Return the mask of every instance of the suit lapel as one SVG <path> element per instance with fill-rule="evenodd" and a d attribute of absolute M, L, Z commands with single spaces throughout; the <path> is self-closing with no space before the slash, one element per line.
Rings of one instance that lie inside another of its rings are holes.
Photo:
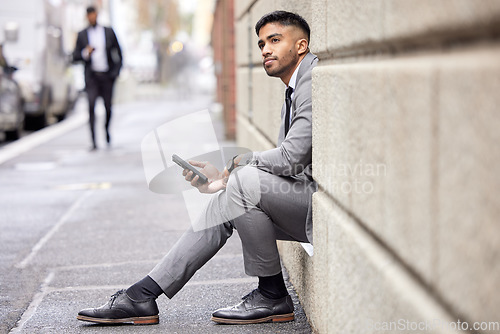
<path fill-rule="evenodd" d="M 88 29 L 87 27 L 84 31 L 83 35 L 83 39 L 85 46 L 89 45 L 88 30 Z"/>
<path fill-rule="evenodd" d="M 308 72 L 315 63 L 317 56 L 309 52 L 304 58 L 301 63 L 299 70 L 297 74 L 296 82 L 295 91 L 299 88 L 301 79 L 304 74 Z M 286 107 L 284 102 L 281 110 L 281 121 L 279 133 L 278 138 L 278 147 L 284 139 L 284 116 Z M 295 104 L 296 99 L 293 99 L 290 111 L 293 119 L 295 108 L 296 110 L 296 102 Z"/>

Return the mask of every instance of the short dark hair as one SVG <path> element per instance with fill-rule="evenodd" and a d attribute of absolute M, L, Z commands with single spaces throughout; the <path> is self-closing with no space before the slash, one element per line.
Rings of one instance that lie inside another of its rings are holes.
<path fill-rule="evenodd" d="M 96 12 L 96 8 L 93 6 L 88 6 L 86 10 L 87 14 L 90 14 Z"/>
<path fill-rule="evenodd" d="M 275 11 L 265 15 L 256 23 L 255 28 L 256 34 L 259 35 L 260 29 L 267 24 L 272 23 L 278 23 L 284 26 L 295 26 L 302 30 L 306 34 L 308 43 L 310 39 L 310 28 L 307 22 L 300 15 L 293 13 L 285 11 Z"/>

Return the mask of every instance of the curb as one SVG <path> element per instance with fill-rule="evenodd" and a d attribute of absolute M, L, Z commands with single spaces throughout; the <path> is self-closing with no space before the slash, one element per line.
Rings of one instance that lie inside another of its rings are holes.
<path fill-rule="evenodd" d="M 45 128 L 32 133 L 12 143 L 6 145 L 0 149 L 0 165 L 15 157 L 55 138 L 83 125 L 88 121 L 88 116 L 84 113 L 75 113 L 74 115 L 58 123 L 49 126 Z"/>

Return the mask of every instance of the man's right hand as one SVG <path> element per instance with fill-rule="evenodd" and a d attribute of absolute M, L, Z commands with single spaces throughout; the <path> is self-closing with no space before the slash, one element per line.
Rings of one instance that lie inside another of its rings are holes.
<path fill-rule="evenodd" d="M 90 56 L 95 49 L 95 48 L 89 45 L 87 45 L 86 48 L 88 55 Z"/>
<path fill-rule="evenodd" d="M 193 166 L 201 168 L 200 172 L 209 178 L 207 183 L 200 184 L 196 181 L 200 178 L 191 171 L 187 169 L 183 169 L 183 176 L 185 176 L 185 180 L 191 183 L 192 186 L 197 188 L 201 193 L 214 193 L 219 191 L 225 189 L 227 180 L 224 177 L 224 176 L 215 166 L 208 162 L 202 162 L 191 160 L 187 161 Z"/>

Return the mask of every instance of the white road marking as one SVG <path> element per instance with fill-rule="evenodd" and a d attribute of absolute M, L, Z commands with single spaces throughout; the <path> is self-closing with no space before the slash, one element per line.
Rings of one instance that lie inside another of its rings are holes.
<path fill-rule="evenodd" d="M 29 321 L 36 312 L 38 307 L 41 303 L 46 295 L 49 288 L 48 286 L 53 279 L 54 275 L 54 272 L 50 272 L 45 279 L 41 286 L 40 290 L 34 297 L 30 304 L 17 323 L 15 327 L 11 329 L 10 333 L 22 333 L 23 328 L 25 324 Z"/>
<path fill-rule="evenodd" d="M 22 261 L 15 265 L 15 267 L 21 269 L 25 268 L 47 242 L 58 230 L 73 214 L 79 207 L 83 202 L 94 190 L 87 190 L 79 197 L 52 228 L 33 246 L 31 251 Z"/>

